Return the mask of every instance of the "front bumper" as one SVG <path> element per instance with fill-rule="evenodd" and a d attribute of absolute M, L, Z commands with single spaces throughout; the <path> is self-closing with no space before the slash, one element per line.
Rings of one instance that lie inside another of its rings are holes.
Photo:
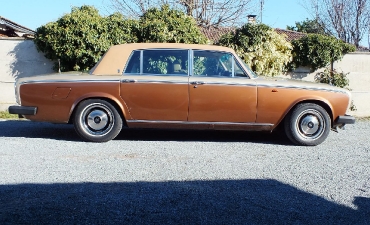
<path fill-rule="evenodd" d="M 355 124 L 355 118 L 353 116 L 347 115 L 343 115 L 345 116 L 340 116 L 335 120 L 335 124 L 341 125 L 350 124 Z"/>
<path fill-rule="evenodd" d="M 37 107 L 18 106 L 10 106 L 8 109 L 8 110 L 10 114 L 27 115 L 36 115 L 37 111 Z"/>

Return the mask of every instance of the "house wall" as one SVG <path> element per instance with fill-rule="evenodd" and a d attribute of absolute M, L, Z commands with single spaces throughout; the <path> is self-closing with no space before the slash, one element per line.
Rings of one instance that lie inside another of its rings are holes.
<path fill-rule="evenodd" d="M 9 105 L 15 104 L 14 89 L 14 82 L 16 78 L 35 76 L 35 75 L 51 73 L 52 72 L 53 62 L 52 62 L 44 57 L 43 54 L 38 52 L 32 40 L 26 40 L 18 38 L 1 38 L 0 41 L 0 105 L 0 111 L 6 110 Z"/>
<path fill-rule="evenodd" d="M 338 71 L 342 71 L 349 74 L 347 76 L 349 79 L 349 87 L 351 90 L 353 102 L 357 109 L 357 111 L 348 111 L 349 114 L 361 117 L 366 116 L 370 116 L 370 52 L 356 52 L 354 53 L 346 54 L 341 61 L 339 61 L 334 64 L 334 68 Z M 287 75 L 283 75 L 279 77 L 298 79 L 314 82 L 314 77 L 317 72 L 323 71 L 323 69 L 310 73 L 309 69 L 305 68 L 299 68 L 295 73 L 291 73 Z"/>

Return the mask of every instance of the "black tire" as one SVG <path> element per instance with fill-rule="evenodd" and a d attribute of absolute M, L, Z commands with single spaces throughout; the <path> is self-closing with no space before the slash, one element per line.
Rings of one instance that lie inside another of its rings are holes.
<path fill-rule="evenodd" d="M 78 105 L 75 112 L 73 120 L 75 129 L 78 135 L 86 141 L 95 142 L 106 142 L 111 140 L 115 138 L 120 132 L 123 126 L 122 118 L 115 107 L 110 103 L 104 100 L 98 99 L 89 99 L 85 100 Z"/>
<path fill-rule="evenodd" d="M 324 141 L 327 137 L 330 131 L 331 127 L 331 121 L 330 117 L 325 109 L 318 105 L 313 103 L 303 103 L 298 105 L 289 113 L 285 119 L 284 126 L 287 137 L 294 143 L 298 145 L 309 146 L 314 146 L 318 145 Z"/>

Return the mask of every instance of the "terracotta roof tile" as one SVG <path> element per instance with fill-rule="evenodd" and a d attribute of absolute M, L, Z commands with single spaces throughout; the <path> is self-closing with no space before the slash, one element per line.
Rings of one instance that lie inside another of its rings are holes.
<path fill-rule="evenodd" d="M 200 27 L 201 32 L 207 37 L 205 38 L 207 38 L 214 43 L 217 43 L 221 37 L 221 36 L 230 32 L 236 31 L 235 30 L 235 28 L 223 27 L 217 27 L 219 28 L 213 27 Z"/>
<path fill-rule="evenodd" d="M 18 24 L 6 18 L 0 16 L 0 25 L 1 25 L 3 29 L 2 28 L 3 32 L 5 28 L 5 34 L 16 33 L 14 32 L 19 32 L 29 36 L 31 35 L 32 37 L 35 33 L 36 32 L 28 28 Z M 4 36 L 4 31 L 3 34 Z"/>
<path fill-rule="evenodd" d="M 275 30 L 278 34 L 283 35 L 285 35 L 286 40 L 289 42 L 294 41 L 292 40 L 297 40 L 307 35 L 306 33 L 297 32 L 295 31 L 287 30 L 276 28 Z"/>
<path fill-rule="evenodd" d="M 217 43 L 222 35 L 226 34 L 226 33 L 235 31 L 235 28 L 225 27 L 217 27 L 219 28 L 211 27 L 206 28 L 204 27 L 200 27 L 202 33 L 210 40 L 214 43 Z M 293 31 L 276 28 L 275 30 L 278 34 L 285 35 L 286 40 L 289 42 L 294 41 L 292 40 L 297 40 L 307 35 L 304 33 Z"/>

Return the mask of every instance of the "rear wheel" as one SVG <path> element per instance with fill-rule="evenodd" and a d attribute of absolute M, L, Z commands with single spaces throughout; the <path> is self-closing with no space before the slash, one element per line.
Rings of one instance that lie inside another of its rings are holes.
<path fill-rule="evenodd" d="M 296 144 L 300 145 L 311 146 L 315 146 L 323 142 L 327 137 L 330 131 L 331 125 L 331 120 L 328 114 L 325 109 L 318 105 L 313 103 L 304 103 L 298 105 L 288 114 L 284 125 L 286 134 L 291 141 Z"/>
<path fill-rule="evenodd" d="M 115 107 L 110 103 L 104 100 L 98 99 L 89 99 L 82 102 L 77 106 L 76 111 L 74 115 L 74 127 L 79 136 L 86 141 L 97 142 L 106 142 L 115 138 L 120 132 L 122 128 L 123 124 L 122 118 Z"/>

